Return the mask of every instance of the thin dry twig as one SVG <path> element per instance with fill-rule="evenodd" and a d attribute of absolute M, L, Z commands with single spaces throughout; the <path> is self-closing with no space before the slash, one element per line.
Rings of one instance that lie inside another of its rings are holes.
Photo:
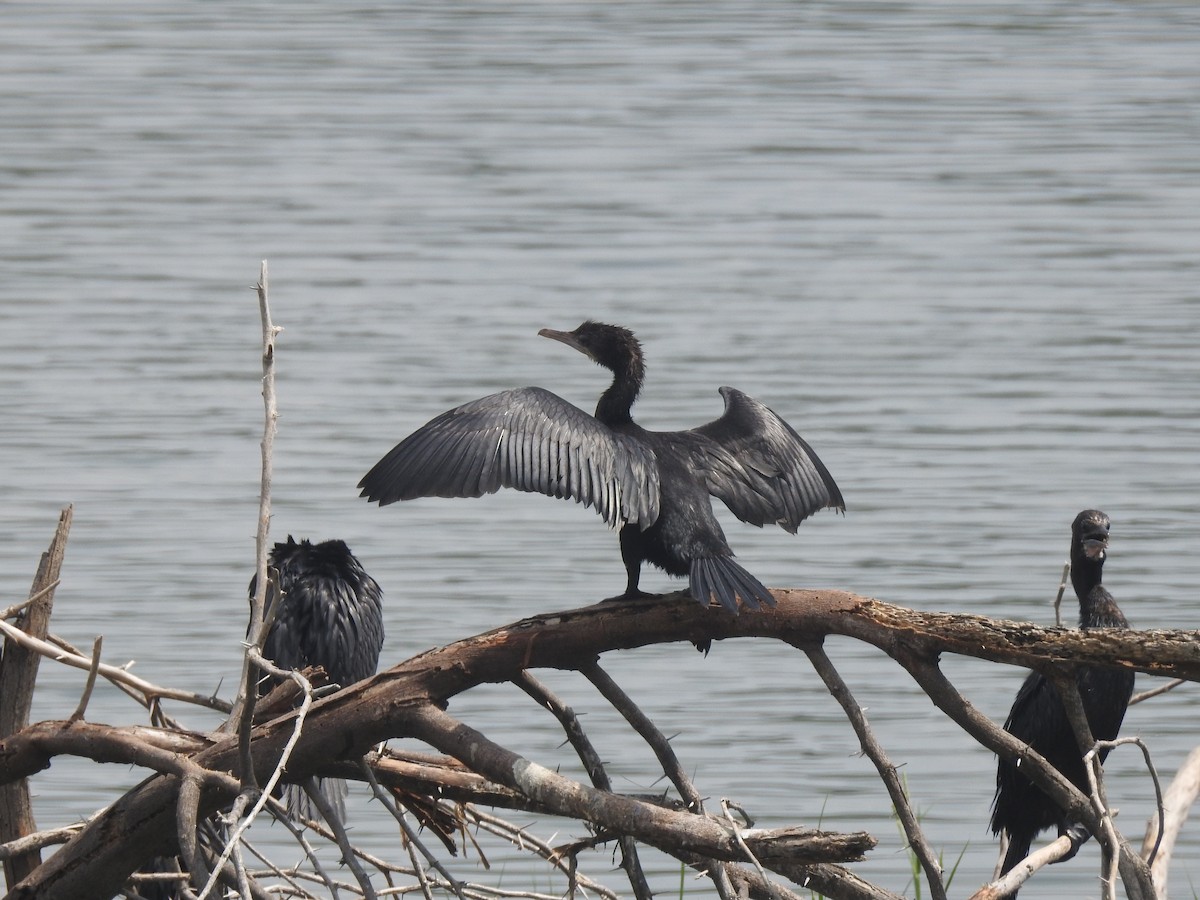
<path fill-rule="evenodd" d="M 504 819 L 484 812 L 472 806 L 467 806 L 464 811 L 478 827 L 506 840 L 519 850 L 533 852 L 567 876 L 571 876 L 570 864 L 560 851 L 545 841 L 529 833 L 525 827 L 519 826 Z M 594 893 L 606 900 L 618 900 L 619 895 L 603 885 L 588 878 L 581 874 L 577 874 L 577 885 L 580 889 Z"/>
<path fill-rule="evenodd" d="M 81 698 L 76 709 L 70 716 L 68 721 L 75 722 L 83 719 L 94 688 L 99 667 L 103 640 L 103 636 L 99 635 L 94 639 L 92 658 L 92 662 Z"/>
<path fill-rule="evenodd" d="M 229 706 L 208 696 L 187 691 L 157 686 L 131 674 L 124 668 L 102 663 L 97 666 L 97 674 L 111 681 L 127 685 L 145 696 L 179 701 L 212 708 L 229 710 Z M 51 660 L 89 672 L 94 662 L 90 657 L 64 650 L 46 640 L 33 638 L 0 619 L 0 633 L 25 647 Z"/>
<path fill-rule="evenodd" d="M 753 824 L 743 809 L 739 806 L 726 798 L 722 798 L 721 803 L 722 810 L 729 824 L 733 837 L 747 859 L 751 864 L 770 892 L 773 900 L 784 900 L 773 881 L 768 877 L 764 867 L 747 844 L 742 834 L 742 828 L 732 814 L 735 809 L 745 818 L 747 827 L 753 827 Z"/>
<path fill-rule="evenodd" d="M 1155 688 L 1140 692 L 1131 697 L 1128 705 L 1132 706 L 1171 691 L 1187 683 L 1185 679 L 1173 679 L 1166 683 Z"/>
<path fill-rule="evenodd" d="M 1097 754 L 1097 747 L 1110 742 L 1099 742 L 1084 755 L 1084 766 L 1088 781 L 1090 799 L 1094 810 L 1100 821 L 1102 856 L 1100 879 L 1106 900 L 1116 900 L 1116 888 L 1118 869 L 1118 858 L 1116 850 L 1120 841 L 1120 836 L 1114 824 L 1112 811 L 1107 804 L 1103 784 L 1102 767 Z"/>
<path fill-rule="evenodd" d="M 0 611 L 0 619 L 7 619 L 16 617 L 22 613 L 30 606 L 56 590 L 60 583 L 60 579 L 56 579 L 33 593 L 26 599 L 10 606 Z"/>
<path fill-rule="evenodd" d="M 1062 627 L 1061 609 L 1061 605 L 1065 590 L 1069 580 L 1069 575 L 1071 567 L 1069 559 L 1064 565 L 1054 604 L 1055 620 L 1056 627 Z"/>
<path fill-rule="evenodd" d="M 325 870 L 315 849 L 305 836 L 303 827 L 294 822 L 284 805 L 272 797 L 268 802 L 268 808 L 276 820 L 286 828 L 301 848 L 316 874 L 324 883 L 336 899 L 337 891 L 334 881 Z M 291 878 L 255 850 L 246 842 L 250 851 L 264 863 L 272 868 L 276 875 L 291 881 Z"/>

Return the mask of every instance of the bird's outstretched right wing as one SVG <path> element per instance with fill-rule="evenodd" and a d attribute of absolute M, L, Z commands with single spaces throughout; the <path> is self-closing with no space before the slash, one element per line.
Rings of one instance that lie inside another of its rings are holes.
<path fill-rule="evenodd" d="M 608 428 L 593 417 L 544 388 L 528 387 L 497 393 L 462 405 L 438 416 L 399 443 L 370 470 L 359 483 L 362 496 L 381 505 L 419 497 L 478 497 L 507 487 L 575 501 L 594 508 L 612 528 L 627 522 L 647 527 L 657 519 L 659 506 L 658 471 L 654 454 L 643 445 Z"/>

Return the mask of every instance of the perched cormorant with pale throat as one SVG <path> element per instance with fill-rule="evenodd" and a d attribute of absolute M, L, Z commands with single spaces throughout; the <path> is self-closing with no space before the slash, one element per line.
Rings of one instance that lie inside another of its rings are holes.
<path fill-rule="evenodd" d="M 620 527 L 619 544 L 627 575 L 626 591 L 618 599 L 648 596 L 638 589 L 641 565 L 645 560 L 675 576 L 688 576 L 692 597 L 707 606 L 714 597 L 727 611 L 775 605 L 769 590 L 737 563 L 712 509 L 710 495 L 721 499 L 740 520 L 758 526 L 773 522 L 793 534 L 802 521 L 823 507 L 845 511 L 842 496 L 830 473 L 806 442 L 779 416 L 758 401 L 729 386 L 720 388 L 726 406 L 722 417 L 694 429 L 675 432 L 650 432 L 632 421 L 631 408 L 642 387 L 645 369 L 642 348 L 630 329 L 589 321 L 570 332 L 542 329 L 539 334 L 573 347 L 613 373 L 612 385 L 601 394 L 594 417 L 544 388 L 528 387 L 500 392 L 446 411 L 399 443 L 359 482 L 362 496 L 381 505 L 425 496 L 478 497 L 505 487 L 570 499 L 594 508 L 612 528 Z"/>
<path fill-rule="evenodd" d="M 269 565 L 279 571 L 280 599 L 278 609 L 263 647 L 263 654 L 280 668 L 298 670 L 314 665 L 323 668 L 332 682 L 345 687 L 375 674 L 384 639 L 381 589 L 342 540 L 330 540 L 315 544 L 306 539 L 297 543 L 290 534 L 285 542 L 275 543 L 269 557 Z M 345 783 L 338 779 L 321 779 L 321 790 L 344 818 Z M 289 809 L 312 817 L 312 811 L 301 802 L 302 792 L 289 787 L 287 794 Z M 259 684 L 260 695 L 267 692 L 276 682 L 269 677 Z M 255 579 L 250 580 L 250 596 L 255 592 Z"/>
<path fill-rule="evenodd" d="M 1028 676 L 1019 691 L 1004 726 L 1013 736 L 1029 745 L 1086 795 L 1089 789 L 1081 751 L 1054 683 L 1035 672 Z M 1027 856 L 1038 833 L 1054 826 L 1060 835 L 1070 831 L 1078 843 L 1078 835 L 1063 810 L 1019 771 L 1020 760 L 999 759 L 991 829 L 994 834 L 1006 833 L 1009 844 L 1000 871 L 1005 874 Z M 1105 513 L 1091 509 L 1080 512 L 1073 522 L 1070 555 L 1070 576 L 1080 607 L 1081 629 L 1126 628 L 1129 624 L 1111 594 L 1101 584 L 1111 522 Z M 1097 740 L 1116 739 L 1134 687 L 1134 673 L 1129 670 L 1082 666 L 1076 674 L 1076 682 L 1092 735 Z"/>

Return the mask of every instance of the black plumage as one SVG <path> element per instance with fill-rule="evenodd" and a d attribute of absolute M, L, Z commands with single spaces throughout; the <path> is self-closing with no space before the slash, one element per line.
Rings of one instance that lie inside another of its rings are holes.
<path fill-rule="evenodd" d="M 1031 673 L 1020 688 L 1004 728 L 1036 751 L 1085 794 L 1089 790 L 1080 748 L 1055 686 L 1041 674 Z M 1041 831 L 1053 827 L 1062 835 L 1072 824 L 1058 805 L 1024 776 L 1016 760 L 999 759 L 991 829 L 994 834 L 1007 833 L 1009 845 L 1000 870 L 1005 874 L 1028 855 L 1032 842 Z M 1106 558 L 1110 526 L 1109 516 L 1097 510 L 1084 510 L 1073 521 L 1070 554 L 1071 581 L 1080 605 L 1080 628 L 1128 628 L 1128 622 L 1110 593 L 1101 584 L 1103 566 Z M 1094 739 L 1109 740 L 1116 738 L 1133 690 L 1134 672 L 1116 669 L 1083 666 L 1076 674 L 1077 686 Z"/>
<path fill-rule="evenodd" d="M 286 543 L 275 543 L 268 563 L 279 571 L 281 594 L 278 611 L 263 648 L 263 654 L 282 669 L 302 669 L 309 666 L 322 666 L 331 681 L 344 687 L 375 674 L 384 638 L 381 589 L 342 540 L 331 540 L 313 545 L 308 539 L 297 542 L 289 535 Z"/>
<path fill-rule="evenodd" d="M 263 654 L 280 668 L 298 670 L 311 666 L 323 667 L 330 681 L 344 687 L 375 674 L 384 638 L 381 589 L 342 540 L 330 540 L 315 544 L 306 539 L 297 543 L 290 534 L 286 542 L 273 545 L 268 564 L 278 570 L 281 594 L 274 620 L 263 647 Z M 345 783 L 338 779 L 321 779 L 320 789 L 344 820 Z M 316 815 L 300 789 L 291 785 L 285 793 L 291 812 L 311 818 Z M 276 682 L 268 677 L 259 684 L 260 693 L 266 693 Z M 250 596 L 255 592 L 255 579 L 250 580 Z"/>
<path fill-rule="evenodd" d="M 722 386 L 725 414 L 704 426 L 679 432 L 650 432 L 633 422 L 630 410 L 643 385 L 645 370 L 641 346 L 629 329 L 588 321 L 569 333 L 544 328 L 539 334 L 566 343 L 614 373 L 613 383 L 599 398 L 594 417 L 542 387 L 526 387 L 493 394 L 443 413 L 399 443 L 359 483 L 364 498 L 384 504 L 425 496 L 476 497 L 508 487 L 572 500 L 594 508 L 612 528 L 620 527 L 620 548 L 628 579 L 623 598 L 637 597 L 641 564 L 647 561 L 675 576 L 689 576 L 692 596 L 707 605 L 714 597 L 729 611 L 775 604 L 770 592 L 736 561 L 713 511 L 710 496 L 719 497 L 740 520 L 759 526 L 774 522 L 793 534 L 802 521 L 821 508 L 845 509 L 841 493 L 828 470 L 805 441 L 772 410 L 736 389 Z"/>

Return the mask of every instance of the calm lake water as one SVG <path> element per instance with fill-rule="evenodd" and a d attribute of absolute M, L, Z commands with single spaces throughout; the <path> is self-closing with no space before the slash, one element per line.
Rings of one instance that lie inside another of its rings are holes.
<path fill-rule="evenodd" d="M 106 659 L 159 683 L 229 695 L 236 677 L 254 549 L 261 424 L 259 319 L 252 287 L 266 258 L 279 340 L 273 536 L 343 537 L 386 589 L 387 662 L 541 611 L 589 603 L 623 587 L 615 538 L 589 510 L 531 495 L 416 502 L 380 510 L 356 498 L 355 482 L 398 439 L 446 408 L 501 388 L 540 383 L 590 410 L 605 374 L 536 331 L 596 318 L 634 327 L 650 356 L 647 390 L 635 413 L 650 428 L 690 427 L 721 413 L 718 385 L 732 384 L 773 406 L 814 445 L 843 488 L 848 514 L 820 513 L 794 537 L 725 521 L 740 560 L 772 586 L 833 586 L 920 608 L 1049 622 L 1072 519 L 1081 508 L 1102 507 L 1115 523 L 1106 581 L 1137 627 L 1196 628 L 1200 507 L 1200 11 L 1190 3 L 716 3 L 338 5 L 9 3 L 0 8 L 0 462 L 7 486 L 0 528 L 4 604 L 23 596 L 63 505 L 76 513 L 53 629 L 82 646 L 102 632 Z M 872 767 L 802 654 L 772 644 L 725 642 L 704 659 L 686 644 L 611 656 L 604 665 L 666 730 L 705 797 L 738 799 L 766 826 L 797 822 L 873 832 L 881 844 L 855 871 L 895 891 L 910 891 L 908 861 Z M 986 828 L 995 761 L 944 719 L 895 664 L 876 651 L 839 639 L 829 649 L 906 778 L 934 845 L 959 866 L 952 892 L 966 896 L 991 873 L 997 848 Z M 460 698 L 450 711 L 542 762 L 576 772 L 554 723 L 511 687 Z M 140 772 L 62 760 L 36 781 L 39 825 L 64 825 L 108 802 Z M 644 789 L 658 778 L 650 756 L 577 677 L 544 674 L 581 712 L 620 789 Z M 1168 775 L 1197 741 L 1197 693 L 1193 686 L 1131 710 L 1125 733 L 1143 735 Z M 977 706 L 1002 720 L 1024 672 L 951 659 L 947 669 Z M 1127 834 L 1140 835 L 1153 793 L 1134 750 L 1110 757 L 1110 790 Z M 1097 897 L 1097 849 L 1089 845 L 1074 862 L 1042 875 L 1021 897 Z M 75 708 L 84 675 L 45 664 L 34 716 L 59 719 Z M 363 802 L 353 812 L 357 837 L 396 855 L 395 825 Z M 140 722 L 139 709 L 107 687 L 91 701 L 90 719 Z M 1200 881 L 1200 844 L 1193 830 L 1172 871 L 1177 893 Z M 506 861 L 502 883 L 561 891 L 561 883 Z M 657 888 L 678 891 L 678 868 L 651 858 Z M 587 866 L 621 890 L 604 852 Z M 187 707 L 171 711 L 199 728 L 215 720 Z M 647 588 L 675 586 L 648 572 Z"/>

